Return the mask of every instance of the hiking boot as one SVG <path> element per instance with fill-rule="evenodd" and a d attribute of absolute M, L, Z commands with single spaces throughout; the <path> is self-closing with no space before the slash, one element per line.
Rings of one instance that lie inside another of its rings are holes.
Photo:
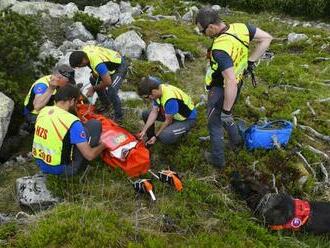
<path fill-rule="evenodd" d="M 206 159 L 207 163 L 211 164 L 212 165 L 216 168 L 219 169 L 223 169 L 225 167 L 224 163 L 222 163 L 214 162 L 214 160 L 211 152 L 205 151 L 204 154 L 204 158 Z"/>

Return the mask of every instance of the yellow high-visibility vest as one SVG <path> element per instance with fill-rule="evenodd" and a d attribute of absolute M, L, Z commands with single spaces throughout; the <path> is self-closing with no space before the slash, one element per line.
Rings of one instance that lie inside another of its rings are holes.
<path fill-rule="evenodd" d="M 190 96 L 189 96 L 184 92 L 180 89 L 174 86 L 167 84 L 160 84 L 160 86 L 162 91 L 162 95 L 159 100 L 158 98 L 156 101 L 158 104 L 164 108 L 164 107 L 168 100 L 174 99 L 178 101 L 179 105 L 179 112 L 174 115 L 173 119 L 181 121 L 185 120 L 189 117 L 191 113 L 194 108 L 194 104 Z"/>
<path fill-rule="evenodd" d="M 246 25 L 242 23 L 233 23 L 235 24 L 230 24 L 229 29 L 224 33 L 214 39 L 212 46 L 212 51 L 216 50 L 220 50 L 225 52 L 232 58 L 235 76 L 238 83 L 242 79 L 244 70 L 247 68 L 248 60 L 249 33 L 249 31 Z M 205 76 L 205 82 L 206 86 L 210 86 L 210 85 L 214 79 L 213 74 L 215 73 L 219 66 L 213 57 L 211 52 L 210 64 L 210 68 Z M 220 82 L 218 84 L 220 85 L 224 82 Z"/>
<path fill-rule="evenodd" d="M 69 129 L 74 122 L 79 121 L 79 118 L 65 110 L 56 106 L 49 106 L 43 108 L 40 112 L 38 116 L 36 121 L 34 137 L 32 149 L 32 153 L 34 158 L 43 160 L 46 163 L 52 166 L 57 166 L 63 164 L 69 164 L 71 160 L 72 145 L 71 145 L 68 137 L 69 133 Z M 66 146 L 67 144 L 71 146 L 68 148 Z M 66 145 L 64 145 L 66 141 Z"/>
<path fill-rule="evenodd" d="M 99 76 L 98 72 L 96 71 L 96 67 L 100 64 L 109 62 L 115 64 L 121 64 L 122 60 L 122 58 L 119 52 L 109 49 L 93 45 L 88 45 L 84 47 L 83 47 L 82 51 L 86 53 L 90 63 L 90 67 L 93 72 L 95 75 Z M 110 74 L 114 74 L 116 70 L 110 70 L 112 69 L 108 67 Z"/>
<path fill-rule="evenodd" d="M 33 103 L 35 96 L 34 92 L 32 91 L 35 85 L 40 83 L 44 83 L 45 84 L 49 87 L 49 86 L 51 75 L 47 75 L 39 79 L 33 83 L 26 97 L 25 98 L 24 105 L 30 112 L 34 114 L 38 114 L 40 112 L 36 110 L 35 110 L 33 106 Z M 54 96 L 56 92 L 56 90 L 54 90 L 50 99 L 47 104 L 47 106 L 51 106 L 54 105 Z"/>

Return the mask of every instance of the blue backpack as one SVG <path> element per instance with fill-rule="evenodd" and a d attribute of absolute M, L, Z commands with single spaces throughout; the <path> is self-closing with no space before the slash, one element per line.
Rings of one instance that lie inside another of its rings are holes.
<path fill-rule="evenodd" d="M 245 144 L 248 150 L 250 150 L 259 148 L 264 149 L 271 149 L 275 148 L 275 142 L 282 146 L 284 146 L 288 144 L 293 128 L 293 126 L 291 122 L 283 120 L 268 122 L 262 125 L 258 125 L 256 124 L 252 126 L 245 130 L 244 134 Z"/>

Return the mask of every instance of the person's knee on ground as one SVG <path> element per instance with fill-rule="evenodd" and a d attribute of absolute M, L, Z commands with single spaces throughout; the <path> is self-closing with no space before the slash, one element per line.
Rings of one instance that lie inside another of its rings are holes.
<path fill-rule="evenodd" d="M 176 136 L 173 132 L 164 130 L 164 131 L 161 132 L 158 138 L 159 139 L 161 143 L 168 145 L 169 145 L 173 144 L 177 142 L 181 136 Z"/>

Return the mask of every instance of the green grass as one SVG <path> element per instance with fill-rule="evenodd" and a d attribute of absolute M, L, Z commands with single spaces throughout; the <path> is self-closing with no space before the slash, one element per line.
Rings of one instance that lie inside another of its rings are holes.
<path fill-rule="evenodd" d="M 275 150 L 269 151 L 258 150 L 251 152 L 244 149 L 237 152 L 226 150 L 227 167 L 223 172 L 219 172 L 206 163 L 202 155 L 209 146 L 209 142 L 199 143 L 198 137 L 207 135 L 206 111 L 204 106 L 198 108 L 199 115 L 197 124 L 189 134 L 178 145 L 166 146 L 157 143 L 152 149 L 152 167 L 154 171 L 166 168 L 174 169 L 183 177 L 184 189 L 182 193 L 177 193 L 167 185 L 154 180 L 155 192 L 157 199 L 156 203 L 151 203 L 147 195 L 136 195 L 130 183 L 122 171 L 109 169 L 99 160 L 91 163 L 91 169 L 80 183 L 81 174 L 67 180 L 52 176 L 48 177 L 47 183 L 52 192 L 63 199 L 63 203 L 37 216 L 37 220 L 26 226 L 11 224 L 0 226 L 0 240 L 6 240 L 8 247 L 329 247 L 329 238 L 325 236 L 317 236 L 303 233 L 271 232 L 252 216 L 251 211 L 232 192 L 228 186 L 231 173 L 236 170 L 244 174 L 253 174 L 255 169 L 262 181 L 271 185 L 272 173 L 275 177 L 277 187 L 299 197 L 328 200 L 329 192 L 313 193 L 315 180 L 310 177 L 304 186 L 298 186 L 298 179 L 306 173 L 299 158 L 290 152 L 299 144 L 310 144 L 324 151 L 329 151 L 329 145 L 319 140 L 311 141 L 301 129 L 295 129 L 288 147 L 282 151 Z M 275 53 L 275 58 L 270 62 L 262 62 L 257 68 L 256 73 L 259 84 L 257 88 L 253 88 L 250 81 L 246 81 L 239 101 L 235 107 L 235 115 L 245 120 L 250 124 L 263 117 L 270 119 L 291 119 L 290 114 L 297 109 L 302 109 L 297 119 L 300 124 L 308 125 L 325 134 L 330 136 L 330 123 L 325 121 L 330 119 L 330 103 L 317 103 L 312 100 L 329 97 L 329 86 L 321 85 L 322 81 L 330 78 L 329 62 L 311 63 L 317 57 L 328 57 L 327 51 L 320 50 L 322 45 L 329 42 L 330 33 L 323 30 L 290 26 L 273 21 L 267 13 L 252 15 L 241 12 L 235 12 L 223 18 L 229 22 L 250 22 L 267 31 L 277 38 L 286 38 L 289 32 L 302 32 L 307 34 L 312 41 L 289 45 L 284 42 L 274 41 L 269 49 Z M 131 28 L 139 29 L 145 41 L 170 42 L 181 49 L 193 52 L 196 56 L 196 61 L 186 63 L 186 68 L 176 73 L 166 73 L 160 64 L 137 60 L 132 61 L 132 69 L 127 77 L 128 83 L 124 86 L 125 90 L 135 90 L 140 78 L 150 74 L 158 76 L 163 80 L 184 89 L 198 103 L 201 94 L 205 94 L 203 83 L 206 61 L 204 57 L 205 51 L 210 41 L 194 33 L 193 27 L 166 20 L 158 22 L 139 20 L 133 26 L 113 29 L 112 33 L 115 37 Z M 15 178 L 26 175 L 25 168 L 15 167 L 0 172 L 0 189 L 3 196 L 0 200 L 0 212 L 15 212 L 19 210 L 15 202 L 13 188 Z M 142 124 L 133 108 L 142 109 L 150 107 L 148 103 L 141 101 L 130 101 L 122 105 L 131 109 L 127 109 L 124 126 L 134 133 L 141 129 Z M 266 107 L 266 113 L 262 114 L 250 110 L 244 102 L 248 95 L 253 105 Z M 302 152 L 310 163 L 322 161 L 321 157 L 303 148 Z M 281 83 L 306 88 L 302 91 L 279 88 Z M 177 39 L 159 40 L 162 34 L 175 34 Z M 317 113 L 317 117 L 312 116 L 306 104 L 309 100 Z M 319 180 L 323 180 L 318 165 L 313 165 Z M 255 161 L 259 161 L 253 169 L 253 165 Z M 308 68 L 300 66 L 307 64 Z"/>

